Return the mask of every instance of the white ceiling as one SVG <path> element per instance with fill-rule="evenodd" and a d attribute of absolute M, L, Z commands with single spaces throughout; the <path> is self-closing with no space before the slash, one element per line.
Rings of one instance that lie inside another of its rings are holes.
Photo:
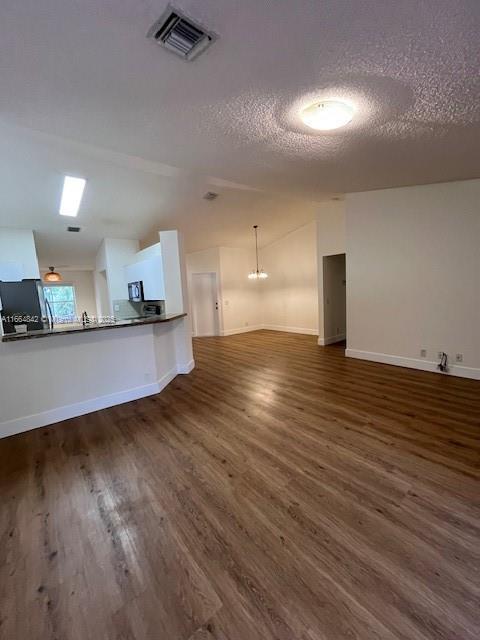
<path fill-rule="evenodd" d="M 178 228 L 185 233 L 187 251 L 222 245 L 251 247 L 253 243 L 252 224 L 260 224 L 260 244 L 268 244 L 314 218 L 318 203 L 273 194 L 164 165 L 75 143 L 53 136 L 0 124 L 0 227 L 34 228 L 38 255 L 42 264 L 51 264 L 61 267 L 92 267 L 101 239 L 105 237 L 146 239 L 158 242 L 158 229 Z M 62 190 L 64 173 L 86 176 L 88 180 L 78 218 L 60 217 L 58 211 Z M 218 200 L 204 201 L 203 194 L 212 190 L 219 194 Z M 66 233 L 67 225 L 78 225 L 83 230 L 78 234 Z"/>
<path fill-rule="evenodd" d="M 173 3 L 220 35 L 218 40 L 203 55 L 188 64 L 146 39 L 145 34 L 167 5 L 163 0 L 22 0 L 0 4 L 0 127 L 1 176 L 0 225 L 34 227 L 42 259 L 60 263 L 85 262 L 103 236 L 140 238 L 162 225 L 184 228 L 189 250 L 220 244 L 242 246 L 250 240 L 250 224 L 260 223 L 265 244 L 314 217 L 315 202 L 342 192 L 480 177 L 480 2 L 473 0 L 181 0 Z M 298 123 L 298 108 L 315 98 L 346 96 L 359 107 L 356 119 L 341 131 L 312 134 Z M 89 181 L 78 223 L 85 229 L 79 237 L 64 236 L 66 221 L 56 216 L 63 172 L 83 174 Z M 209 189 L 222 193 L 217 202 L 203 202 L 200 195 Z"/>

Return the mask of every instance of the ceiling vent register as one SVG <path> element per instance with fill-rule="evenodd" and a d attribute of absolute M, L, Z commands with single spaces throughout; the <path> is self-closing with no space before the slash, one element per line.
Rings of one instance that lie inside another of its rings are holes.
<path fill-rule="evenodd" d="M 204 27 L 187 17 L 176 9 L 169 5 L 166 10 L 159 19 L 152 25 L 147 34 L 147 38 L 152 39 L 160 45 L 188 61 L 192 60 L 205 50 L 217 37 L 213 32 L 207 31 Z"/>
<path fill-rule="evenodd" d="M 218 193 L 212 192 L 208 191 L 210 192 L 205 193 L 203 197 L 203 199 L 211 201 L 216 199 L 218 197 Z"/>

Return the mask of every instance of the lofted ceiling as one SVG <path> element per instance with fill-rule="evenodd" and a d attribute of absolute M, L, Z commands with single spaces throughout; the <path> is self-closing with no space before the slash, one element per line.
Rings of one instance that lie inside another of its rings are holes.
<path fill-rule="evenodd" d="M 319 203 L 270 193 L 196 173 L 81 144 L 69 142 L 55 136 L 0 125 L 0 226 L 33 229 L 40 263 L 73 268 L 93 267 L 100 242 L 104 237 L 146 239 L 158 242 L 158 229 L 178 228 L 185 234 L 187 251 L 222 245 L 251 247 L 253 240 L 252 224 L 260 224 L 262 244 L 268 244 L 314 218 Z M 65 173 L 88 177 L 79 215 L 75 218 L 59 216 L 58 211 Z M 217 200 L 207 201 L 202 197 L 210 190 L 219 194 Z M 67 225 L 81 226 L 81 233 L 67 233 Z"/>
<path fill-rule="evenodd" d="M 144 37 L 168 3 L 162 0 L 8 0 L 0 6 L 0 127 L 1 177 L 0 225 L 34 227 L 42 260 L 73 264 L 90 261 L 102 236 L 143 238 L 158 227 L 174 226 L 185 230 L 189 251 L 222 243 L 242 247 L 250 240 L 250 225 L 261 224 L 264 244 L 313 218 L 316 203 L 338 193 L 480 177 L 480 3 L 476 0 L 294 0 L 174 0 L 173 4 L 217 33 L 220 38 L 202 55 L 188 64 Z M 357 105 L 356 118 L 342 130 L 319 133 L 310 131 L 298 121 L 298 110 L 315 99 L 343 96 Z M 84 229 L 79 236 L 67 237 L 57 211 L 63 173 L 83 174 L 89 181 L 78 223 Z M 221 193 L 214 202 L 203 201 L 200 196 L 209 189 Z"/>

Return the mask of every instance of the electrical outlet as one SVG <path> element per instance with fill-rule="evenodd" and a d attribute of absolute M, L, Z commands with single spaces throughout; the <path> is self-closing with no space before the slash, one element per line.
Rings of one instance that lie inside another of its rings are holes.
<path fill-rule="evenodd" d="M 249 322 L 247 320 L 245 323 L 245 326 L 249 326 Z"/>
<path fill-rule="evenodd" d="M 427 350 L 425 349 L 421 349 L 420 354 L 420 355 L 422 358 L 426 358 L 427 356 Z"/>
<path fill-rule="evenodd" d="M 455 358 L 456 362 L 461 363 L 463 362 L 463 354 L 459 353 L 457 353 Z"/>
<path fill-rule="evenodd" d="M 114 311 L 118 312 L 119 310 L 120 312 L 120 305 L 116 304 L 114 306 Z"/>
<path fill-rule="evenodd" d="M 443 351 L 439 351 L 437 355 L 438 359 L 441 359 L 443 355 L 444 352 Z"/>

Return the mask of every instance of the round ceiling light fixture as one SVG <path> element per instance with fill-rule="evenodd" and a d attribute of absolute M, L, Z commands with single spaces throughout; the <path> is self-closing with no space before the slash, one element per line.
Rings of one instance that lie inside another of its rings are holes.
<path fill-rule="evenodd" d="M 354 107 L 350 104 L 340 100 L 325 100 L 317 102 L 302 110 L 300 115 L 303 122 L 312 129 L 319 130 L 333 130 L 346 125 L 351 121 L 354 115 L 355 111 Z"/>

